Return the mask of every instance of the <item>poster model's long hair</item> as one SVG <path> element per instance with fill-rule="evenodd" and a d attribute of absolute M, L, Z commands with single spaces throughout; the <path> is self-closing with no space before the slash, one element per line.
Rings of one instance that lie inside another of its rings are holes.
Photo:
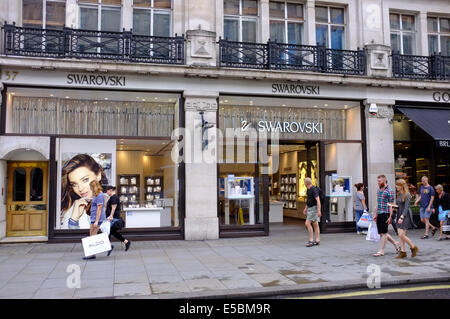
<path fill-rule="evenodd" d="M 65 164 L 62 169 L 62 175 L 61 182 L 62 188 L 61 207 L 61 211 L 65 211 L 69 209 L 72 205 L 74 201 L 80 198 L 73 190 L 71 185 L 69 179 L 68 175 L 76 169 L 80 167 L 88 167 L 97 177 L 100 172 L 101 176 L 100 185 L 108 185 L 108 180 L 102 168 L 90 155 L 86 154 L 78 154 L 68 161 Z"/>

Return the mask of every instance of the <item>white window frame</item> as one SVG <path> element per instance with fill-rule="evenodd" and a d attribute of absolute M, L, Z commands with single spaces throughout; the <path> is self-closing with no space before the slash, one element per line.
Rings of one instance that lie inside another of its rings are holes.
<path fill-rule="evenodd" d="M 398 34 L 400 37 L 400 54 L 404 55 L 403 34 L 412 34 L 414 39 L 413 51 L 411 55 L 416 55 L 417 53 L 417 22 L 416 24 L 417 19 L 416 15 L 412 13 L 404 13 L 393 11 L 394 12 L 389 12 L 389 16 L 392 14 L 396 14 L 399 15 L 399 22 L 400 28 L 401 29 L 397 30 L 391 28 L 391 22 L 389 17 L 389 20 L 390 31 L 389 35 L 393 34 Z M 414 26 L 413 31 L 405 30 L 403 30 L 403 27 L 402 16 L 413 16 L 414 18 Z M 392 47 L 392 42 L 391 44 L 391 49 Z M 390 36 L 389 39 L 391 38 Z"/>
<path fill-rule="evenodd" d="M 102 9 L 104 6 L 106 9 L 111 8 L 117 9 L 118 7 L 120 11 L 120 27 L 118 32 L 123 29 L 122 24 L 122 13 L 123 15 L 122 5 L 120 5 L 102 4 L 102 0 L 97 0 L 97 4 L 93 3 L 79 3 L 78 5 L 79 9 L 79 18 L 78 25 L 81 26 L 81 8 L 97 8 L 97 30 L 94 31 L 103 31 L 101 27 L 101 23 L 102 23 L 101 19 Z"/>
<path fill-rule="evenodd" d="M 42 19 L 42 28 L 44 29 L 46 28 L 47 18 L 46 10 L 47 6 L 47 2 L 54 3 L 63 3 L 66 5 L 67 5 L 66 0 L 41 0 L 42 2 L 43 7 L 42 8 L 43 12 Z M 22 5 L 22 25 L 24 25 L 23 12 L 23 2 Z M 65 23 L 64 24 L 65 26 Z"/>
<path fill-rule="evenodd" d="M 154 8 L 154 0 L 151 0 L 151 4 L 149 9 L 149 7 L 145 7 L 135 6 L 134 4 L 134 0 L 133 1 L 132 7 L 133 23 L 134 21 L 134 10 L 136 9 L 142 11 L 150 11 L 150 36 L 154 36 L 154 14 L 157 13 L 168 14 L 170 19 L 169 34 L 169 36 L 172 36 L 173 32 L 173 0 L 171 0 L 171 8 L 169 9 Z M 134 29 L 134 23 L 133 25 L 133 31 Z"/>
<path fill-rule="evenodd" d="M 327 23 L 315 21 L 315 27 L 317 27 L 317 25 L 326 25 L 327 27 L 327 38 L 328 36 L 327 42 L 328 42 L 326 46 L 327 48 L 331 48 L 331 27 L 333 26 L 337 26 L 342 27 L 344 28 L 343 37 L 344 37 L 343 42 L 343 46 L 342 50 L 345 50 L 347 47 L 347 24 L 346 11 L 346 7 L 340 6 L 331 5 L 326 5 L 316 4 L 314 8 L 315 9 L 318 7 L 326 7 L 327 9 L 328 17 L 328 21 Z M 343 11 L 343 24 L 331 23 L 331 9 L 342 9 Z M 316 28 L 315 31 L 316 33 Z"/>
<path fill-rule="evenodd" d="M 255 16 L 251 16 L 243 15 L 242 12 L 243 5 L 243 0 L 239 0 L 239 15 L 234 15 L 224 14 L 224 23 L 225 25 L 225 20 L 238 20 L 238 42 L 243 42 L 243 38 L 242 34 L 243 32 L 242 25 L 243 21 L 247 21 L 256 22 L 256 42 L 259 42 L 260 37 L 259 26 L 260 15 L 261 13 L 260 2 L 261 1 L 257 0 L 258 12 L 259 13 Z"/>
<path fill-rule="evenodd" d="M 440 20 L 443 19 L 450 19 L 450 17 L 432 16 L 428 16 L 427 19 L 427 24 L 428 22 L 428 18 L 433 18 L 437 19 L 438 23 L 437 24 L 438 27 L 437 32 L 429 31 L 428 30 L 427 39 L 428 41 L 428 36 L 433 35 L 433 36 L 437 36 L 438 42 L 438 53 L 440 53 L 442 52 L 441 43 L 441 35 L 450 37 L 450 32 L 446 33 L 445 32 L 441 32 L 441 25 Z M 431 54 L 431 52 L 428 53 Z"/>
<path fill-rule="evenodd" d="M 269 33 L 270 31 L 270 25 L 272 21 L 283 22 L 284 22 L 285 35 L 285 39 L 283 39 L 284 43 L 289 43 L 288 40 L 288 27 L 289 23 L 301 24 L 302 26 L 302 32 L 301 37 L 302 43 L 298 43 L 296 44 L 300 45 L 304 44 L 305 36 L 305 4 L 301 2 L 291 1 L 287 0 L 279 1 L 270 0 L 269 3 L 270 6 L 270 2 L 274 2 L 283 3 L 284 5 L 284 19 L 280 18 L 275 18 L 270 17 L 270 11 L 269 14 Z M 303 14 L 303 18 L 302 20 L 290 19 L 288 17 L 287 6 L 288 4 L 292 4 L 301 5 L 302 7 Z M 270 39 L 273 40 L 275 39 Z"/>

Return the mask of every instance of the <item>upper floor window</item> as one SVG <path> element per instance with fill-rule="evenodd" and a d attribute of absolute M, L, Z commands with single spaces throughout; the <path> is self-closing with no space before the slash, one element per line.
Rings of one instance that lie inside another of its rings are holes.
<path fill-rule="evenodd" d="M 270 25 L 270 39 L 277 42 L 293 44 L 302 44 L 303 34 L 304 10 L 302 4 L 285 1 L 281 2 L 277 1 L 270 1 L 269 5 Z"/>
<path fill-rule="evenodd" d="M 415 54 L 416 50 L 415 38 L 416 36 L 415 19 L 414 15 L 399 14 L 395 13 L 390 13 L 390 28 L 391 48 L 393 52 L 400 52 L 400 54 L 411 55 Z"/>
<path fill-rule="evenodd" d="M 140 35 L 159 36 L 169 37 L 171 34 L 171 13 L 172 5 L 171 0 L 133 0 L 133 32 Z"/>
<path fill-rule="evenodd" d="M 87 30 L 96 30 L 116 32 L 121 32 L 121 0 L 78 0 L 80 7 L 80 28 Z"/>
<path fill-rule="evenodd" d="M 224 36 L 226 40 L 248 42 L 257 42 L 257 28 L 259 11 L 258 6 L 258 0 L 224 0 Z"/>
<path fill-rule="evenodd" d="M 316 30 L 316 39 L 317 45 L 321 45 L 333 49 L 344 49 L 345 45 L 345 12 L 344 8 L 340 8 L 323 6 L 315 6 Z"/>
<path fill-rule="evenodd" d="M 63 27 L 65 23 L 65 0 L 23 0 L 23 27 L 43 28 L 58 29 Z"/>
<path fill-rule="evenodd" d="M 428 35 L 429 53 L 440 53 L 446 56 L 450 56 L 450 18 L 428 17 Z"/>

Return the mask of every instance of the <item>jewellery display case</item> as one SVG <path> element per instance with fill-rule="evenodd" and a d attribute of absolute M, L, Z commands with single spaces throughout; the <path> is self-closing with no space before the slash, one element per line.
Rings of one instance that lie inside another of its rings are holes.
<path fill-rule="evenodd" d="M 163 184 L 163 176 L 148 176 L 144 178 L 144 199 L 146 202 L 150 202 L 155 200 L 164 198 L 163 193 L 164 195 L 163 189 L 164 185 Z"/>
<path fill-rule="evenodd" d="M 123 204 L 123 207 L 128 207 L 128 205 L 132 205 L 138 203 L 140 200 L 140 175 L 119 175 L 118 177 L 119 185 L 117 185 L 117 188 L 119 199 Z"/>

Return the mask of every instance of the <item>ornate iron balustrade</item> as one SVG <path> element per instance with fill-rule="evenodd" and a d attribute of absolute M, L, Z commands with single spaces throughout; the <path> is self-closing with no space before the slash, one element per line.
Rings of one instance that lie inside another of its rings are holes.
<path fill-rule="evenodd" d="M 450 56 L 443 56 L 440 54 L 434 54 L 429 56 L 402 55 L 397 52 L 392 54 L 393 72 L 393 76 L 400 78 L 421 79 L 442 80 L 446 80 L 450 79 Z"/>
<path fill-rule="evenodd" d="M 12 55 L 41 57 L 103 59 L 151 63 L 174 64 L 185 64 L 184 37 L 159 37 L 136 35 L 131 31 L 115 32 L 84 30 L 65 28 L 59 30 L 17 27 L 13 24 L 6 24 L 3 26 L 4 32 L 4 46 L 6 55 Z"/>
<path fill-rule="evenodd" d="M 362 49 L 356 51 L 327 49 L 321 46 L 317 46 L 288 44 L 273 42 L 269 40 L 266 44 L 229 41 L 221 39 L 219 41 L 219 66 L 242 68 L 266 69 L 304 70 L 309 71 L 333 73 L 355 74 L 358 75 L 366 73 L 366 62 L 365 53 Z"/>

